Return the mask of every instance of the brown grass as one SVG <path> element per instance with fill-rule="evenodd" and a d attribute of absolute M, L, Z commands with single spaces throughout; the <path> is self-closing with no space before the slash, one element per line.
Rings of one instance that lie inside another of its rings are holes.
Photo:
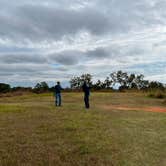
<path fill-rule="evenodd" d="M 166 150 L 164 147 L 166 147 L 166 118 L 164 113 L 140 111 L 119 110 L 118 107 L 127 105 L 129 108 L 132 107 L 141 108 L 146 106 L 149 107 L 164 107 L 163 100 L 157 99 L 152 99 L 145 96 L 147 95 L 136 93 L 91 93 L 91 108 L 88 112 L 84 109 L 82 93 L 63 93 L 63 106 L 59 108 L 54 107 L 54 99 L 52 94 L 32 94 L 20 96 L 0 98 L 0 166 L 72 166 L 138 166 L 143 165 L 158 166 L 165 166 L 166 162 L 165 158 Z M 110 105 L 115 107 L 109 112 L 105 107 Z"/>

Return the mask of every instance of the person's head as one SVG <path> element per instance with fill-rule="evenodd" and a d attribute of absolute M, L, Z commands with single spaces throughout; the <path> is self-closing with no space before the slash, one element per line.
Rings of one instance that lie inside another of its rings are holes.
<path fill-rule="evenodd" d="M 60 83 L 61 82 L 57 81 L 57 85 L 60 85 Z"/>

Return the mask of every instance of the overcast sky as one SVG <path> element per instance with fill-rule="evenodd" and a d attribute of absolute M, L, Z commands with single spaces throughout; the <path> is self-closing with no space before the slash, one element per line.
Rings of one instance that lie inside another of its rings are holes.
<path fill-rule="evenodd" d="M 166 0 L 160 0 L 89 0 L 14 0 L 10 1 L 4 0 L 0 0 L 0 82 L 9 83 L 14 86 L 20 85 L 25 86 L 33 85 L 41 81 L 46 81 L 52 84 L 59 79 L 65 85 L 72 76 L 76 76 L 85 73 L 90 73 L 97 79 L 102 79 L 114 71 L 121 70 L 129 72 L 144 74 L 147 79 L 160 81 L 166 84 Z"/>

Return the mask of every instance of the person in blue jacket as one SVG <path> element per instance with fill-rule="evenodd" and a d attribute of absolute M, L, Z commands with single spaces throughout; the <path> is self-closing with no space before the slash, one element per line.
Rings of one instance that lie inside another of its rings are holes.
<path fill-rule="evenodd" d="M 90 92 L 90 88 L 87 84 L 85 80 L 82 87 L 84 94 L 84 98 L 85 108 L 89 109 L 90 107 L 89 100 Z"/>
<path fill-rule="evenodd" d="M 62 101 L 61 98 L 61 90 L 63 90 L 63 89 L 60 84 L 60 82 L 58 81 L 56 86 L 55 87 L 55 105 L 57 106 L 61 106 Z"/>

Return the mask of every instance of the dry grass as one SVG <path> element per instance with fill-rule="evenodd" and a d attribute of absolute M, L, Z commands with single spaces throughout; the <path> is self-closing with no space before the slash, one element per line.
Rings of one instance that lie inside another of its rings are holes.
<path fill-rule="evenodd" d="M 166 118 L 165 113 L 158 113 L 139 111 L 122 111 L 114 109 L 108 110 L 104 109 L 104 105 L 110 105 L 117 106 L 124 105 L 140 107 L 138 106 L 163 106 L 164 108 L 163 100 L 155 99 L 151 99 L 140 93 L 92 93 L 91 98 L 91 109 L 87 112 L 84 108 L 82 101 L 83 97 L 81 93 L 63 93 L 63 107 L 58 108 L 54 107 L 54 101 L 52 94 L 42 94 L 38 95 L 34 94 L 5 98 L 0 98 L 0 165 L 5 166 L 56 166 L 54 165 L 63 166 L 69 165 L 76 166 L 83 166 L 87 165 L 94 166 L 140 166 L 146 165 L 155 166 L 165 166 L 166 164 L 165 156 L 166 152 L 166 124 Z"/>

